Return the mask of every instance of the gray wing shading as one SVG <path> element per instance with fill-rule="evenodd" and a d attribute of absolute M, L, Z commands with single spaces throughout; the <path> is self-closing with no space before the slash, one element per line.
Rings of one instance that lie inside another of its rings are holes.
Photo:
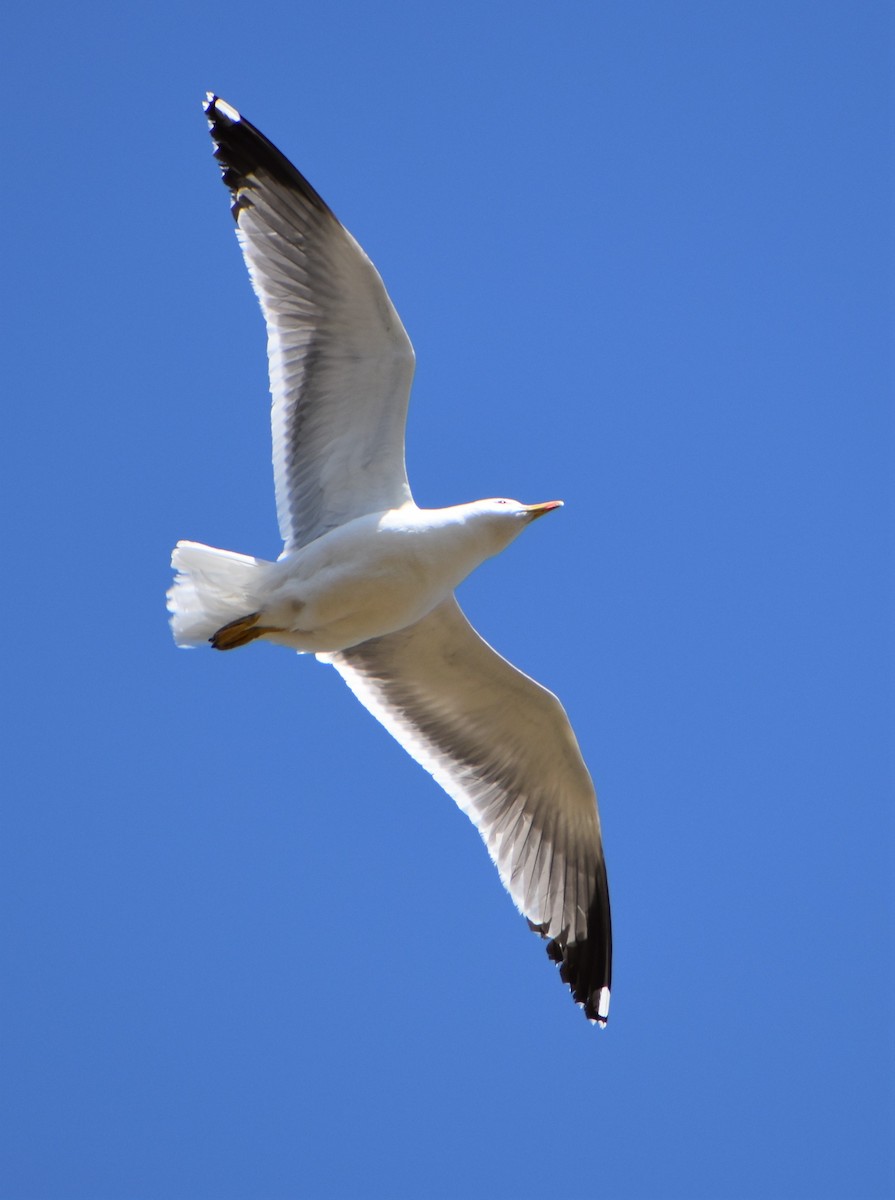
<path fill-rule="evenodd" d="M 224 182 L 230 191 L 239 242 L 267 324 L 274 468 L 278 518 L 287 553 L 357 516 L 398 506 L 410 498 L 404 462 L 404 427 L 414 364 L 413 348 L 373 264 L 307 181 L 270 141 L 224 101 L 209 93 L 205 108 Z"/>
<path fill-rule="evenodd" d="M 476 633 L 452 596 L 415 625 L 339 653 L 317 656 L 333 664 L 362 703 L 451 796 L 476 825 L 510 895 L 533 929 L 550 940 L 547 949 L 589 1020 L 606 1024 L 611 980 L 611 926 L 608 888 L 594 788 L 564 709 L 554 695 L 504 660 Z"/>

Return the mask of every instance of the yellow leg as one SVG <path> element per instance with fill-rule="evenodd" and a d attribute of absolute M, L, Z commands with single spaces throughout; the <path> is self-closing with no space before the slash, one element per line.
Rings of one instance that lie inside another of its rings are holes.
<path fill-rule="evenodd" d="M 269 633 L 282 631 L 275 628 L 259 625 L 261 613 L 253 613 L 230 622 L 218 630 L 209 640 L 214 649 L 221 650 L 231 650 L 247 644 Z"/>

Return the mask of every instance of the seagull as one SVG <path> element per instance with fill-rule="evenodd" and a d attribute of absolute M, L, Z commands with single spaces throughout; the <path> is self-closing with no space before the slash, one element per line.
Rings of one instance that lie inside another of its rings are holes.
<path fill-rule="evenodd" d="M 531 522 L 562 506 L 560 500 L 528 505 L 501 497 L 435 509 L 419 508 L 412 498 L 404 463 L 404 430 L 415 359 L 409 338 L 374 265 L 306 179 L 267 138 L 226 101 L 208 92 L 204 107 L 243 256 L 267 324 L 275 492 L 284 550 L 275 563 L 189 541 L 178 541 L 171 560 L 177 576 L 166 597 L 176 644 L 230 650 L 262 638 L 333 665 L 360 701 L 434 778 L 475 824 L 513 902 L 547 944 L 546 951 L 590 1023 L 606 1026 L 612 973 L 610 903 L 595 790 L 566 713 L 556 696 L 510 664 L 479 636 L 459 607 L 453 591 L 481 562 L 505 549 Z"/>

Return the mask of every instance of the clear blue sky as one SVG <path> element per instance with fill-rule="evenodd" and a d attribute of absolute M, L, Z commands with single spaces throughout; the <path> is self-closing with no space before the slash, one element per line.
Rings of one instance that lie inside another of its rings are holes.
<path fill-rule="evenodd" d="M 2 1200 L 538 1199 L 566 1193 L 603 1200 L 874 1200 L 893 1194 L 893 957 L 890 544 L 889 204 L 891 33 L 884 3 L 348 3 L 22 4 L 6 21 L 4 64 L 4 522 L 2 918 Z M 269 459 L 264 331 L 236 244 L 200 106 L 206 87 L 240 107 L 304 171 L 377 263 L 418 351 L 407 455 L 417 500 L 432 505 L 496 494 L 567 502 L 464 587 L 461 600 L 486 637 L 564 699 L 599 787 L 617 936 L 612 1018 L 605 1034 L 586 1025 L 502 889 L 473 828 L 324 666 L 263 645 L 228 656 L 174 650 L 163 609 L 171 545 L 181 536 L 271 557 L 278 549 Z"/>

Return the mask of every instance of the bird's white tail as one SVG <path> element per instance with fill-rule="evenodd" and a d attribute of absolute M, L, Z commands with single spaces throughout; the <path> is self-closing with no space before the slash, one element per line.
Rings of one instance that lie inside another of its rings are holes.
<path fill-rule="evenodd" d="M 268 561 L 188 541 L 179 541 L 172 555 L 172 565 L 177 571 L 174 583 L 167 594 L 167 606 L 171 616 L 171 627 L 177 646 L 187 647 L 207 644 L 213 635 L 225 625 L 258 610 L 270 570 L 276 565 Z"/>

